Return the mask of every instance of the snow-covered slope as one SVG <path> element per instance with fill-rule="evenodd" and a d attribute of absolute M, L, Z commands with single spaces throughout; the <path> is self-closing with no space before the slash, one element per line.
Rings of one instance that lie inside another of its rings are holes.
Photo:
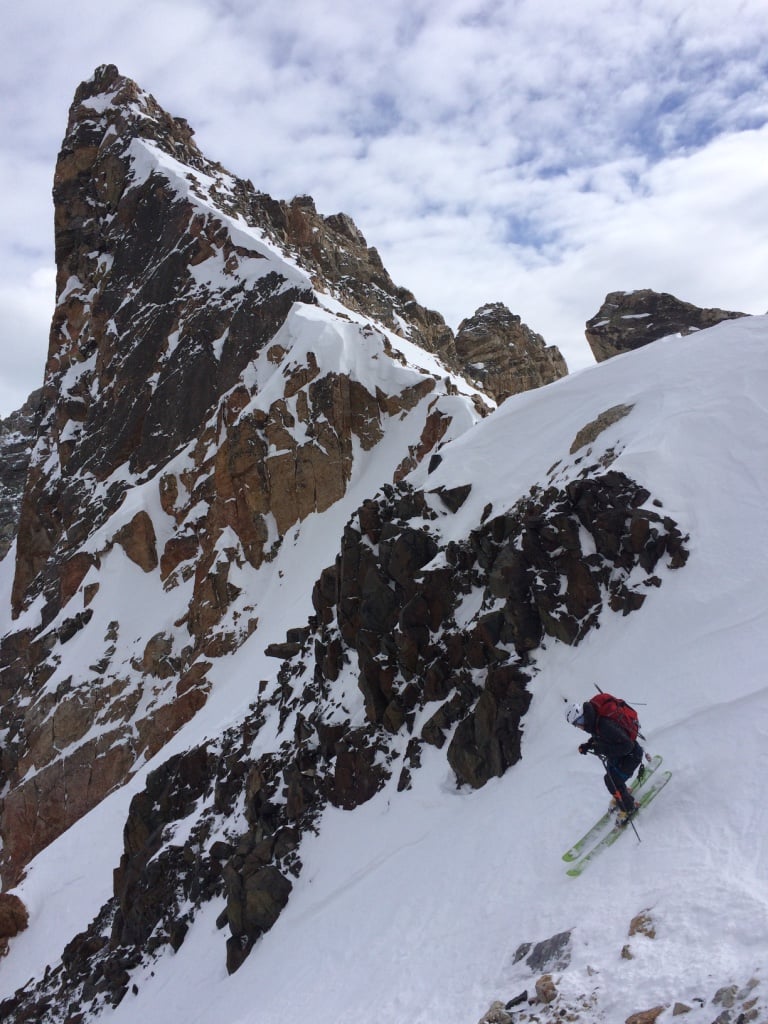
<path fill-rule="evenodd" d="M 532 998 L 539 973 L 515 957 L 519 947 L 570 930 L 570 962 L 551 971 L 559 995 L 550 1006 L 519 1004 L 509 1012 L 517 1019 L 621 1022 L 637 1011 L 663 1006 L 658 1019 L 671 1021 L 676 1002 L 689 1006 L 688 1023 L 768 1019 L 768 845 L 762 793 L 768 754 L 768 318 L 746 318 L 684 338 L 672 337 L 511 400 L 446 446 L 428 487 L 473 485 L 461 510 L 438 525 L 446 539 L 466 537 L 490 502 L 498 514 L 533 487 L 566 482 L 578 473 L 585 449 L 569 452 L 579 429 L 610 407 L 623 404 L 633 409 L 593 442 L 590 459 L 614 450 L 613 466 L 648 488 L 689 536 L 690 559 L 682 570 L 666 571 L 639 611 L 626 617 L 605 610 L 599 626 L 576 648 L 553 642 L 537 652 L 520 762 L 480 790 L 457 790 L 443 751 L 427 747 L 410 791 L 396 792 L 396 777 L 355 812 L 326 808 L 316 834 L 302 842 L 303 867 L 284 912 L 235 975 L 227 976 L 216 919 L 223 905 L 210 904 L 197 916 L 177 954 L 167 949 L 132 975 L 130 991 L 104 1020 L 214 1024 L 272 1024 L 308 1019 L 320 1024 L 475 1024 L 494 1000 L 509 1001 L 526 989 Z M 130 796 L 141 788 L 149 766 L 37 856 L 18 891 L 30 911 L 30 928 L 15 939 L 0 969 L 0 997 L 8 995 L 59 957 L 63 944 L 86 926 L 110 892 Z M 579 879 L 567 878 L 560 854 L 607 805 L 598 762 L 576 754 L 580 736 L 563 720 L 564 701 L 590 697 L 596 682 L 638 704 L 649 751 L 663 755 L 673 781 L 637 824 L 642 843 L 628 833 Z M 310 614 L 309 582 L 337 548 L 340 519 L 366 493 L 361 479 L 333 515 L 310 517 L 263 579 L 264 635 L 278 635 Z M 163 760 L 238 721 L 254 698 L 255 682 L 274 673 L 256 633 L 228 659 L 220 661 L 209 702 L 160 755 Z M 630 921 L 646 910 L 656 935 L 628 935 Z M 732 996 L 717 991 L 736 985 L 731 1017 L 722 1017 Z M 426 466 L 413 473 L 414 485 L 426 484 Z"/>

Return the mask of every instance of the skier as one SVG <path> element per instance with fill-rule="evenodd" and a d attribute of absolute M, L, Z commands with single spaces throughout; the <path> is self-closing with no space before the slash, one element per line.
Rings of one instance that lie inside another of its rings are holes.
<path fill-rule="evenodd" d="M 620 821 L 627 822 L 637 812 L 638 806 L 626 784 L 641 765 L 641 776 L 644 769 L 642 765 L 643 751 L 639 744 L 615 719 L 599 713 L 592 701 L 587 701 L 583 705 L 573 704 L 567 709 L 566 718 L 568 722 L 590 734 L 590 739 L 578 746 L 581 754 L 593 753 L 600 757 L 607 769 L 603 781 L 614 799 L 612 805 L 618 809 Z"/>

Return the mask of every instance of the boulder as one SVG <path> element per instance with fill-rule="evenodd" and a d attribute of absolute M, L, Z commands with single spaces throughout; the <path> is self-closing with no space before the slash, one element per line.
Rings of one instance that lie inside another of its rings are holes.
<path fill-rule="evenodd" d="M 667 1005 L 658 1005 L 650 1009 L 631 1014 L 626 1020 L 625 1024 L 653 1024 L 661 1015 L 667 1009 Z"/>
<path fill-rule="evenodd" d="M 508 1012 L 504 1004 L 500 1001 L 494 1001 L 477 1024 L 511 1024 L 514 1020 L 513 1016 Z"/>
<path fill-rule="evenodd" d="M 547 1004 L 551 1003 L 557 998 L 557 989 L 551 974 L 544 974 L 536 980 L 535 987 L 536 995 L 539 1002 Z"/>
<path fill-rule="evenodd" d="M 683 301 L 668 293 L 659 293 L 649 289 L 630 292 L 614 292 L 607 295 L 599 311 L 586 323 L 585 334 L 595 359 L 600 362 L 619 354 L 639 348 L 651 342 L 670 335 L 684 335 L 713 326 L 724 320 L 742 317 L 748 314 L 713 308 L 701 308 Z"/>
<path fill-rule="evenodd" d="M 0 942 L 14 937 L 27 928 L 29 917 L 27 909 L 21 899 L 14 893 L 0 893 Z"/>
<path fill-rule="evenodd" d="M 142 510 L 135 515 L 125 526 L 119 529 L 115 535 L 115 541 L 121 545 L 130 559 L 138 565 L 145 572 L 150 572 L 158 566 L 155 531 L 151 518 L 146 511 Z"/>
<path fill-rule="evenodd" d="M 525 957 L 527 966 L 534 972 L 540 972 L 546 969 L 553 970 L 564 970 L 568 965 L 571 958 L 571 931 L 566 931 L 555 935 L 548 939 L 531 946 L 527 944 L 520 948 L 515 957 L 515 962 Z"/>

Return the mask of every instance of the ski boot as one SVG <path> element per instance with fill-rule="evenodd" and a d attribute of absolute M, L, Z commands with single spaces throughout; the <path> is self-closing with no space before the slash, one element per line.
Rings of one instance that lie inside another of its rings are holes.
<path fill-rule="evenodd" d="M 618 825 L 622 827 L 626 826 L 638 811 L 640 806 L 637 802 L 633 800 L 633 807 L 629 810 L 620 805 L 618 811 L 616 820 Z"/>
<path fill-rule="evenodd" d="M 617 790 L 613 795 L 608 806 L 608 813 L 613 813 L 622 810 L 623 803 L 621 795 Z"/>

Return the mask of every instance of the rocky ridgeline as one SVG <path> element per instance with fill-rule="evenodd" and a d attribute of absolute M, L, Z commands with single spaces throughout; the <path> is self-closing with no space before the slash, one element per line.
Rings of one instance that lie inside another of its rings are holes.
<path fill-rule="evenodd" d="M 747 314 L 713 308 L 701 308 L 678 299 L 667 293 L 658 293 L 648 288 L 631 292 L 612 292 L 607 295 L 598 313 L 587 322 L 585 330 L 586 338 L 597 361 L 601 362 L 616 355 L 636 349 L 664 337 L 679 334 L 684 336 L 696 331 L 711 327 L 725 320 L 739 318 Z"/>
<path fill-rule="evenodd" d="M 7 789 L 0 818 L 4 885 L 14 885 L 30 858 L 128 777 L 141 759 L 153 756 L 207 700 L 211 664 L 243 643 L 258 625 L 258 606 L 242 580 L 274 558 L 287 531 L 311 513 L 324 512 L 344 496 L 356 464 L 385 439 L 390 423 L 414 423 L 389 483 L 401 478 L 449 437 L 458 405 L 463 427 L 493 409 L 493 399 L 566 373 L 558 353 L 532 334 L 522 349 L 515 338 L 528 330 L 500 307 L 494 307 L 494 330 L 465 328 L 459 345 L 441 317 L 394 283 L 349 216 L 318 214 L 310 197 L 277 202 L 201 154 L 189 127 L 110 64 L 77 89 L 54 177 L 57 294 L 43 388 L 24 431 L 12 434 L 16 448 L 2 470 L 4 542 L 17 533 L 12 605 L 20 624 L 0 641 L 0 727 L 4 732 L 0 782 Z M 134 637 L 114 615 L 97 632 L 104 565 L 118 550 L 173 598 L 183 592 L 184 607 L 168 629 L 147 621 Z M 381 381 L 361 381 L 340 358 L 330 367 L 318 357 L 331 336 L 381 369 Z M 390 341 L 397 333 L 443 361 L 437 372 L 411 367 Z M 66 644 L 76 637 L 92 651 L 89 669 L 68 673 Z M 311 325 L 330 295 L 350 312 L 323 310 L 325 330 Z M 306 329 L 316 330 L 317 346 L 297 344 Z"/>
<path fill-rule="evenodd" d="M 623 962 L 646 958 L 656 937 L 657 926 L 652 911 L 643 909 L 631 920 L 627 932 L 628 941 L 616 955 L 609 975 L 587 965 L 588 990 L 584 985 L 584 972 L 580 970 L 575 978 L 570 975 L 573 932 L 563 932 L 537 943 L 524 943 L 516 951 L 510 969 L 514 986 L 527 985 L 522 991 L 507 1000 L 495 1000 L 477 1024 L 553 1024 L 562 1020 L 585 1024 L 605 1019 L 603 1004 L 622 988 L 621 966 Z M 753 974 L 748 974 L 738 983 L 729 982 L 704 994 L 678 999 L 665 993 L 660 1002 L 632 1013 L 625 1019 L 624 1024 L 656 1024 L 678 1018 L 685 1022 L 688 1014 L 693 1014 L 696 1021 L 711 1024 L 761 1024 L 768 1019 L 768 1000 L 763 993 L 759 965 Z"/>

